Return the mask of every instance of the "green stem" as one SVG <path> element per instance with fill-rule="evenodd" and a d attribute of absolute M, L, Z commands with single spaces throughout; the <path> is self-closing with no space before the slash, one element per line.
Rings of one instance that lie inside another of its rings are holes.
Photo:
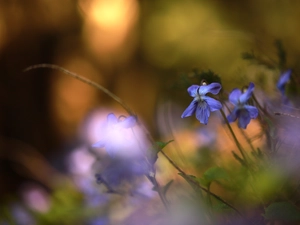
<path fill-rule="evenodd" d="M 244 137 L 251 148 L 253 152 L 254 150 L 255 152 L 255 150 L 252 144 L 250 139 L 244 131 L 243 129 L 240 129 L 241 132 Z M 223 104 L 230 113 L 231 113 L 231 112 L 227 104 L 224 102 Z"/>
<path fill-rule="evenodd" d="M 196 181 L 192 179 L 179 167 L 176 164 L 171 158 L 170 159 L 162 149 L 160 152 L 161 153 L 162 153 L 167 160 L 168 160 L 170 164 L 187 178 L 191 183 L 199 188 L 205 192 L 208 193 L 216 199 L 223 203 L 232 209 L 242 218 L 244 218 L 243 216 L 235 207 L 228 203 L 220 197 L 217 195 L 211 192 L 207 189 L 203 187 Z"/>
<path fill-rule="evenodd" d="M 231 126 L 228 121 L 226 116 L 223 110 L 221 109 L 220 111 L 224 119 L 227 126 L 228 127 L 231 134 L 237 147 L 241 154 L 244 160 L 246 165 L 249 166 L 248 159 L 247 161 L 246 152 L 245 154 L 244 150 L 241 145 L 237 139 L 237 138 Z"/>
<path fill-rule="evenodd" d="M 211 190 L 210 192 L 211 183 L 209 183 L 207 187 L 208 193 L 207 191 L 208 204 L 209 202 L 211 216 L 213 216 L 213 206 L 211 196 Z"/>
<path fill-rule="evenodd" d="M 146 176 L 154 186 L 155 190 L 157 191 L 160 198 L 167 211 L 169 211 L 169 205 L 165 195 L 164 194 L 158 182 L 155 177 L 155 175 L 151 176 L 152 175 L 148 175 Z"/>
<path fill-rule="evenodd" d="M 252 94 L 252 98 L 257 106 L 265 115 L 270 116 L 270 115 L 261 105 L 258 101 L 253 92 Z"/>
<path fill-rule="evenodd" d="M 251 140 L 245 132 L 245 131 L 241 129 L 242 130 L 240 130 L 242 135 L 243 135 L 251 149 L 252 149 L 253 152 L 255 152 L 255 149 L 253 145 L 252 146 L 252 141 Z"/>
<path fill-rule="evenodd" d="M 241 145 L 237 139 L 235 134 L 234 134 L 233 130 L 228 121 L 226 116 L 225 115 L 224 111 L 222 109 L 220 110 L 223 117 L 235 142 L 235 143 L 239 150 L 244 160 L 245 164 L 248 168 L 250 170 L 248 170 L 250 174 L 254 180 L 256 179 L 254 175 L 250 169 L 249 168 L 249 164 L 247 159 L 246 154 L 244 151 L 244 150 Z M 256 192 L 258 197 L 261 201 L 263 204 L 263 201 L 256 190 L 256 188 L 252 185 L 250 184 L 252 188 L 254 191 L 255 192 Z"/>

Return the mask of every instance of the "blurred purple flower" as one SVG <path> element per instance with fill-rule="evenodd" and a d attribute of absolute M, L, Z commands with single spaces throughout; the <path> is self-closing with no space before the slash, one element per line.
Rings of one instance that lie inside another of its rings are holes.
<path fill-rule="evenodd" d="M 97 217 L 99 218 L 94 218 L 89 221 L 88 224 L 89 225 L 109 225 L 110 223 L 108 218 L 106 217 Z"/>
<path fill-rule="evenodd" d="M 110 185 L 114 189 L 121 185 L 124 181 L 126 181 L 132 184 L 133 184 L 135 179 L 140 176 L 142 176 L 149 173 L 149 168 L 144 158 L 138 158 L 140 159 L 131 160 L 117 159 L 113 159 L 106 168 L 102 171 L 101 170 L 101 174 L 96 174 L 96 178 L 98 183 L 102 183 L 105 182 Z"/>
<path fill-rule="evenodd" d="M 194 97 L 193 101 L 190 104 L 186 109 L 181 116 L 181 118 L 192 116 L 195 112 L 196 118 L 202 123 L 206 125 L 208 123 L 208 119 L 210 115 L 210 112 L 222 109 L 222 105 L 219 101 L 205 95 L 208 93 L 211 93 L 215 95 L 218 94 L 222 87 L 219 83 L 212 83 L 208 85 L 194 85 L 190 86 L 187 90 L 191 97 Z"/>
<path fill-rule="evenodd" d="M 292 72 L 292 70 L 290 69 L 282 73 L 277 83 L 277 87 L 282 94 L 283 95 L 285 95 L 285 86 L 286 84 L 290 79 Z"/>
<path fill-rule="evenodd" d="M 20 225 L 27 225 L 29 224 L 34 225 L 37 223 L 34 220 L 33 216 L 19 203 L 14 203 L 11 207 L 11 211 L 13 219 L 14 217 L 15 223 L 13 224 Z"/>
<path fill-rule="evenodd" d="M 234 109 L 231 113 L 231 114 L 227 116 L 227 119 L 230 123 L 236 121 L 234 120 L 238 119 L 238 126 L 245 129 L 250 122 L 251 119 L 255 119 L 258 115 L 258 111 L 256 107 L 248 105 L 247 103 L 251 96 L 255 86 L 251 81 L 247 89 L 244 93 L 239 89 L 233 89 L 229 96 L 229 101 L 234 105 L 235 105 Z"/>
<path fill-rule="evenodd" d="M 26 183 L 21 190 L 22 196 L 27 206 L 33 211 L 35 211 L 39 213 L 47 213 L 49 210 L 51 206 L 50 197 L 46 190 L 41 186 L 37 185 L 33 183 Z"/>
<path fill-rule="evenodd" d="M 110 156 L 115 157 L 120 156 L 124 157 L 133 155 L 138 154 L 139 150 L 137 137 L 136 137 L 131 128 L 135 126 L 137 122 L 137 118 L 134 116 L 130 116 L 122 120 L 118 119 L 112 112 L 107 116 L 107 120 L 103 128 L 103 136 L 100 141 L 92 145 L 92 147 L 99 148 L 105 148 L 106 151 Z"/>
<path fill-rule="evenodd" d="M 108 154 L 110 156 L 100 174 L 96 174 L 97 182 L 105 184 L 109 188 L 116 189 L 125 181 L 133 184 L 136 178 L 143 175 L 148 174 L 150 170 L 150 166 L 146 159 L 146 152 L 149 148 L 144 134 L 137 124 L 137 118 L 133 116 L 130 116 L 122 120 L 118 119 L 114 114 L 110 113 L 107 118 L 107 120 L 102 130 L 102 139 L 91 147 L 104 148 Z"/>

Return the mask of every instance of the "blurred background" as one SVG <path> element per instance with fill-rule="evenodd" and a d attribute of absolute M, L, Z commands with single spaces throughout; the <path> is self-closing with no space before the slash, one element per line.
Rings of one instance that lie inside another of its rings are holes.
<path fill-rule="evenodd" d="M 160 105 L 169 101 L 178 101 L 178 117 L 191 100 L 185 88 L 175 93 L 171 89 L 178 80 L 181 74 L 189 74 L 193 69 L 206 70 L 211 69 L 221 77 L 223 88 L 229 90 L 238 85 L 243 85 L 251 81 L 256 81 L 257 86 L 271 93 L 275 90 L 273 77 L 271 84 L 268 78 L 261 76 L 270 73 L 266 67 L 254 65 L 242 59 L 241 54 L 245 52 L 251 52 L 273 66 L 277 63 L 277 50 L 274 46 L 275 40 L 280 40 L 287 53 L 286 66 L 299 70 L 300 48 L 299 29 L 300 13 L 300 2 L 289 0 L 280 1 L 264 0 L 239 1 L 173 0 L 66 0 L 62 1 L 54 0 L 0 0 L 0 176 L 0 202 L 2 206 L 22 198 L 24 191 L 38 186 L 43 192 L 51 192 L 61 178 L 67 175 L 66 157 L 81 143 L 86 141 L 86 132 L 83 128 L 94 113 L 100 111 L 109 112 L 113 111 L 126 115 L 125 111 L 115 102 L 102 92 L 58 71 L 50 69 L 40 69 L 23 72 L 26 67 L 42 63 L 55 64 L 99 83 L 123 99 L 136 113 L 155 137 L 160 137 L 161 132 L 158 128 Z"/>

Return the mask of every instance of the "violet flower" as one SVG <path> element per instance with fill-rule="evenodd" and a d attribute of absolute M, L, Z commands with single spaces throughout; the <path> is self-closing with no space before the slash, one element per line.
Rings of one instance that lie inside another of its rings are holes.
<path fill-rule="evenodd" d="M 285 95 L 285 86 L 286 84 L 290 79 L 292 72 L 292 70 L 290 69 L 282 73 L 277 83 L 277 87 L 282 94 L 283 95 Z"/>
<path fill-rule="evenodd" d="M 213 98 L 206 96 L 207 93 L 211 93 L 215 95 L 218 94 L 222 87 L 219 83 L 212 83 L 208 85 L 194 85 L 190 86 L 187 90 L 191 97 L 194 97 L 193 101 L 190 104 L 186 109 L 181 116 L 181 118 L 183 118 L 191 116 L 195 113 L 196 114 L 196 118 L 202 123 L 206 125 L 208 123 L 208 119 L 210 115 L 210 112 L 214 111 L 219 110 L 222 108 L 222 104 L 217 100 Z"/>
<path fill-rule="evenodd" d="M 247 104 L 247 103 L 251 96 L 254 89 L 254 85 L 251 81 L 247 89 L 244 93 L 239 89 L 233 89 L 229 96 L 229 101 L 235 106 L 233 110 L 230 115 L 227 116 L 227 119 L 230 123 L 236 121 L 238 118 L 238 126 L 245 129 L 250 122 L 251 119 L 255 119 L 258 115 L 258 109 L 255 107 Z"/>
<path fill-rule="evenodd" d="M 122 120 L 118 119 L 112 112 L 107 116 L 107 120 L 103 128 L 103 137 L 96 143 L 91 146 L 97 148 L 105 148 L 106 152 L 112 157 L 121 156 L 123 157 L 130 156 L 135 153 L 137 153 L 133 151 L 138 151 L 138 141 L 136 137 L 131 128 L 135 126 L 137 122 L 136 116 L 130 116 Z"/>

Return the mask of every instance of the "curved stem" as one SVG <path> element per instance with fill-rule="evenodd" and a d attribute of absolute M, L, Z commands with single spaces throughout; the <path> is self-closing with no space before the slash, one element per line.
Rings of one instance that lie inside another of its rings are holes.
<path fill-rule="evenodd" d="M 51 64 L 38 64 L 29 67 L 23 70 L 23 72 L 27 72 L 34 69 L 42 68 L 46 68 L 55 69 L 73 77 L 74 78 L 79 80 L 87 84 L 96 88 L 105 93 L 117 102 L 131 115 L 135 115 L 133 112 L 122 99 L 117 96 L 111 92 L 107 89 L 97 83 L 70 71 L 63 68 L 59 66 Z M 147 175 L 147 177 L 152 183 L 155 187 L 156 188 L 160 198 L 164 205 L 167 210 L 169 209 L 168 203 L 161 189 L 159 184 L 154 176 Z M 108 190 L 112 191 L 112 188 Z M 106 185 L 109 187 L 107 184 Z"/>
<path fill-rule="evenodd" d="M 23 72 L 27 72 L 34 69 L 42 68 L 46 68 L 55 69 L 60 71 L 68 75 L 72 76 L 72 77 L 81 81 L 100 90 L 105 93 L 117 102 L 131 115 L 135 115 L 133 112 L 126 104 L 123 100 L 111 92 L 107 89 L 100 85 L 95 82 L 88 79 L 61 67 L 53 64 L 38 64 L 29 67 L 23 70 Z"/>

